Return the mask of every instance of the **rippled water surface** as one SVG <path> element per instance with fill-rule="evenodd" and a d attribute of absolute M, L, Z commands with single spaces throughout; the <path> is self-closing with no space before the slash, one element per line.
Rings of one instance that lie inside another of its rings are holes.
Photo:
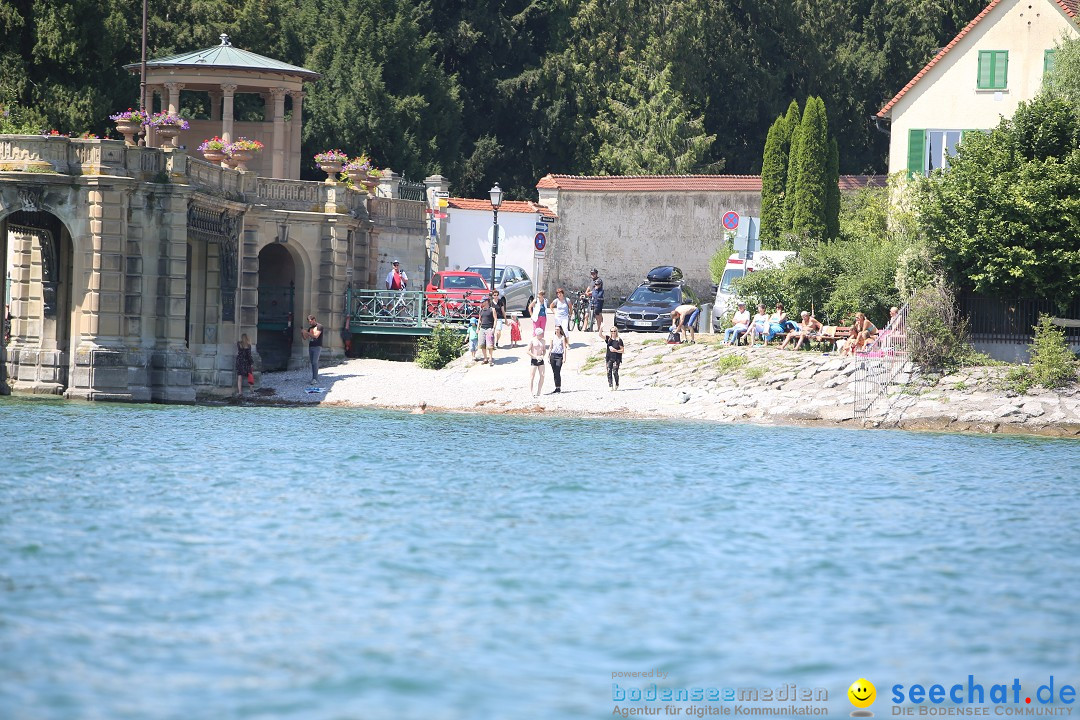
<path fill-rule="evenodd" d="M 1055 676 L 1080 682 L 1080 498 L 1080 443 L 1039 439 L 623 421 L 400 414 L 357 410 L 127 406 L 0 399 L 0 718 L 611 718 L 613 672 L 663 669 L 671 686 L 776 686 L 786 683 L 829 688 L 833 717 L 847 716 L 846 687 L 858 677 L 876 678 L 880 698 L 892 683 L 952 682 L 974 673 L 990 682 Z"/>

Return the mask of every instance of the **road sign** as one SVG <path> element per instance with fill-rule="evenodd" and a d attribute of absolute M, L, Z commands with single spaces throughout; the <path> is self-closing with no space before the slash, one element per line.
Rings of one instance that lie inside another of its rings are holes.
<path fill-rule="evenodd" d="M 507 237 L 506 231 L 504 227 L 500 223 L 498 227 L 499 231 L 499 239 L 505 241 Z M 488 225 L 487 237 L 489 242 L 493 241 L 493 237 L 494 233 L 493 231 L 494 225 Z"/>
<path fill-rule="evenodd" d="M 435 218 L 430 221 L 430 237 L 437 237 L 437 230 Z"/>
<path fill-rule="evenodd" d="M 723 216 L 722 222 L 725 228 L 729 230 L 734 230 L 738 227 L 740 218 L 737 212 L 733 211 L 728 211 Z"/>
<path fill-rule="evenodd" d="M 538 232 L 548 232 L 549 228 L 548 224 L 544 222 L 537 222 L 535 225 L 535 230 Z"/>
<path fill-rule="evenodd" d="M 540 216 L 539 220 L 542 222 L 548 223 L 555 222 L 556 218 L 552 216 Z"/>
<path fill-rule="evenodd" d="M 543 232 L 537 232 L 534 238 L 534 246 L 537 251 L 543 251 L 546 246 L 546 234 Z"/>
<path fill-rule="evenodd" d="M 435 211 L 432 216 L 434 219 L 444 220 L 448 218 L 447 212 Z"/>
<path fill-rule="evenodd" d="M 451 194 L 447 191 L 435 191 L 433 195 L 437 198 L 449 198 Z"/>
<path fill-rule="evenodd" d="M 448 199 L 446 198 L 439 198 L 438 197 L 437 202 L 438 207 L 443 208 L 448 207 Z"/>

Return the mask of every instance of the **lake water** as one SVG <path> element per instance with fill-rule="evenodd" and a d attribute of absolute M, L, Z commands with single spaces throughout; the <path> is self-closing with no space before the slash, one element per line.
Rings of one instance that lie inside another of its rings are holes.
<path fill-rule="evenodd" d="M 848 716 L 847 687 L 862 676 L 878 685 L 877 716 L 890 715 L 889 688 L 896 683 L 1004 682 L 1080 684 L 1080 492 L 1080 444 L 1063 440 L 607 420 L 401 414 L 366 410 L 131 406 L 0 399 L 0 718 L 604 718 L 625 705 L 613 701 L 620 689 L 648 687 L 657 680 L 613 678 L 613 673 L 662 670 L 661 687 L 811 687 L 829 690 L 828 715 Z M 674 703 L 683 717 L 724 703 Z"/>

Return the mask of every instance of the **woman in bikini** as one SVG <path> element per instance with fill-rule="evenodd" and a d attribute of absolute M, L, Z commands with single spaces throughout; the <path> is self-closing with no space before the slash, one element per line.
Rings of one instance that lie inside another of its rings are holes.
<path fill-rule="evenodd" d="M 534 331 L 534 336 L 531 340 L 528 347 L 528 355 L 530 359 L 530 390 L 537 398 L 541 393 L 545 375 L 544 363 L 544 358 L 547 352 L 547 347 L 543 338 L 544 332 L 543 328 L 537 327 Z M 533 391 L 534 380 L 536 385 L 535 391 Z"/>

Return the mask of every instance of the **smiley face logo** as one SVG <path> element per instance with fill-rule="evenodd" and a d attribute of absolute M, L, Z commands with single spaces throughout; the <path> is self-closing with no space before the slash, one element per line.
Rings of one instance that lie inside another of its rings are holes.
<path fill-rule="evenodd" d="M 851 685 L 848 690 L 848 697 L 853 706 L 860 708 L 866 708 L 873 704 L 876 698 L 876 689 L 874 685 L 864 678 L 860 678 Z"/>

